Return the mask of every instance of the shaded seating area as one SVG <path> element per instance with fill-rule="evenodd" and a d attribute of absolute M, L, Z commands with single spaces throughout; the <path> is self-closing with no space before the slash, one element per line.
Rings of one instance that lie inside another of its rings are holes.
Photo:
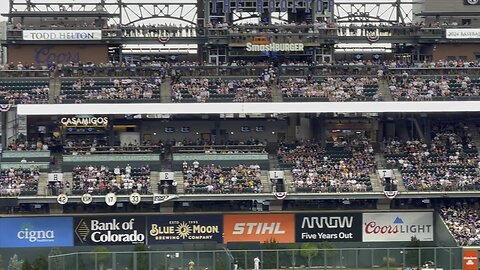
<path fill-rule="evenodd" d="M 72 174 L 73 178 L 72 189 L 72 194 L 76 195 L 80 195 L 85 193 L 89 193 L 93 195 L 103 195 L 112 192 L 120 195 L 125 194 L 130 194 L 134 192 L 137 192 L 141 194 L 147 194 L 151 193 L 150 167 L 147 165 L 140 167 L 132 167 L 129 165 L 122 167 L 118 166 L 112 167 L 101 165 L 91 166 L 78 166 L 73 169 Z"/>
<path fill-rule="evenodd" d="M 38 183 L 40 176 L 40 169 L 34 166 L 26 167 L 22 168 L 16 168 L 2 169 L 0 172 L 0 196 L 32 196 L 37 195 L 38 189 Z"/>
<path fill-rule="evenodd" d="M 277 156 L 282 168 L 289 168 L 292 172 L 293 181 L 290 186 L 297 192 L 305 193 L 316 192 L 367 192 L 372 191 L 372 186 L 370 178 L 370 174 L 375 171 L 375 160 L 373 156 L 373 150 L 367 141 L 363 138 L 357 138 L 349 141 L 327 143 L 324 147 L 314 141 L 306 141 L 301 143 L 289 144 L 284 144 L 279 147 Z"/>
<path fill-rule="evenodd" d="M 183 178 L 184 192 L 192 194 L 202 194 L 206 193 L 217 194 L 246 193 L 261 193 L 263 188 L 260 177 L 261 177 L 261 173 L 260 166 L 254 164 L 250 165 L 246 165 L 242 164 L 230 167 L 228 166 L 215 165 L 215 164 L 200 166 L 198 162 L 194 162 L 191 166 L 184 164 L 183 171 Z"/>
<path fill-rule="evenodd" d="M 11 79 L 0 79 L 0 104 L 40 104 L 48 102 L 49 86 L 49 80 L 40 78 L 30 79 L 13 78 Z"/>
<path fill-rule="evenodd" d="M 363 101 L 378 101 L 383 99 L 379 91 L 378 83 L 376 78 L 362 77 L 345 77 L 329 77 L 311 78 L 301 77 L 285 79 L 280 81 L 279 86 L 282 92 L 283 98 L 285 102 L 320 102 Z"/>
<path fill-rule="evenodd" d="M 418 139 L 402 142 L 403 141 L 392 140 L 386 144 L 385 157 L 389 166 L 398 168 L 402 175 L 402 178 L 406 189 L 412 191 L 455 191 L 480 190 L 480 178 L 477 167 L 479 162 L 478 151 L 471 138 L 468 129 L 460 123 L 439 125 L 433 127 L 433 138 L 431 143 L 427 143 Z"/>
<path fill-rule="evenodd" d="M 122 103 L 129 103 L 133 100 L 140 102 L 160 102 L 160 86 L 161 82 L 159 79 L 145 78 L 66 78 L 62 80 L 61 87 L 61 95 L 58 102 L 69 103 L 81 103 L 85 102 L 92 103 L 103 103 L 107 102 Z"/>

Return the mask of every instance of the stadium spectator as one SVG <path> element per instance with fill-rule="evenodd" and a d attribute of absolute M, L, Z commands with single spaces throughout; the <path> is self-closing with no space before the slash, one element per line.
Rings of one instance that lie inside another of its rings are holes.
<path fill-rule="evenodd" d="M 67 90 L 63 90 L 63 95 L 59 97 L 59 102 L 65 99 L 69 100 L 76 99 L 76 103 L 80 103 L 89 100 L 134 99 L 132 100 L 141 99 L 150 99 L 154 97 L 154 93 L 157 92 L 157 96 L 159 96 L 159 88 L 162 81 L 156 77 L 151 79 L 144 79 L 140 80 L 132 79 L 114 79 L 108 82 L 104 82 L 99 86 L 97 86 L 95 80 L 91 79 L 90 80 L 80 79 L 74 82 L 71 86 L 71 91 Z"/>
<path fill-rule="evenodd" d="M 0 88 L 0 100 L 4 100 L 11 104 L 41 104 L 49 102 L 48 101 L 49 86 L 38 87 L 35 87 L 30 89 L 24 90 L 19 90 L 9 89 L 9 87 L 4 86 Z"/>
<path fill-rule="evenodd" d="M 37 140 L 31 140 L 29 143 L 24 136 L 21 136 L 16 139 L 14 139 L 8 144 L 7 149 L 10 151 L 47 151 L 48 149 L 48 141 L 46 144 L 42 139 L 38 138 Z"/>
<path fill-rule="evenodd" d="M 387 143 L 385 151 L 385 156 L 387 163 L 400 169 L 405 187 L 409 190 L 439 190 L 443 191 L 464 190 L 474 190 L 480 188 L 480 178 L 476 170 L 479 160 L 478 153 L 476 147 L 473 143 L 467 128 L 458 123 L 453 125 L 438 125 L 433 127 L 434 136 L 431 143 L 428 144 L 420 140 L 410 140 L 405 142 L 401 142 L 397 140 L 392 140 Z"/>
<path fill-rule="evenodd" d="M 137 192 L 143 194 L 151 193 L 150 173 L 150 169 L 148 165 L 140 167 L 132 168 L 129 164 L 121 169 L 118 165 L 114 168 L 102 165 L 98 166 L 89 165 L 84 167 L 78 166 L 73 169 L 73 180 L 72 193 L 84 193 L 105 194 L 111 192 L 125 194 L 129 194 L 133 192 Z"/>
<path fill-rule="evenodd" d="M 293 187 L 300 192 L 360 192 L 371 191 L 370 174 L 372 174 L 376 168 L 374 156 L 373 155 L 374 151 L 367 139 L 361 136 L 357 136 L 343 140 L 339 140 L 329 144 L 325 147 L 320 146 L 316 141 L 305 141 L 301 143 L 291 145 L 283 144 L 279 147 L 277 155 L 278 155 L 279 163 L 291 166 L 293 181 Z"/>
<path fill-rule="evenodd" d="M 33 195 L 37 194 L 38 185 L 38 181 L 40 177 L 40 171 L 38 167 L 32 166 L 30 169 L 12 168 L 5 170 L 0 170 L 0 194 L 3 196 Z"/>
<path fill-rule="evenodd" d="M 261 173 L 260 166 L 255 164 L 249 165 L 238 165 L 230 168 L 226 167 L 212 165 L 200 166 L 198 161 L 194 161 L 192 166 L 183 167 L 184 185 L 185 193 L 261 193 L 263 188 L 260 177 L 261 177 Z"/>
<path fill-rule="evenodd" d="M 444 206 L 440 208 L 440 213 L 451 233 L 459 245 L 464 246 L 476 246 L 480 245 L 480 220 L 478 210 L 466 203 L 458 203 L 454 205 Z"/>
<path fill-rule="evenodd" d="M 382 100 L 382 96 L 378 91 L 378 85 L 377 78 L 360 78 L 346 77 L 333 78 L 328 78 L 317 80 L 310 80 L 307 78 L 292 78 L 280 81 L 280 87 L 284 97 L 289 98 L 303 97 L 306 98 L 315 98 L 322 97 L 329 101 L 365 101 L 369 100 L 376 101 Z"/>
<path fill-rule="evenodd" d="M 459 76 L 455 78 L 450 78 L 432 79 L 420 77 L 416 77 L 410 78 L 406 72 L 400 77 L 392 77 L 390 80 L 390 90 L 395 100 L 406 100 L 410 101 L 427 100 L 431 100 L 436 97 L 452 98 L 459 97 L 472 97 L 479 98 L 480 94 L 480 80 L 473 80 L 467 76 Z"/>

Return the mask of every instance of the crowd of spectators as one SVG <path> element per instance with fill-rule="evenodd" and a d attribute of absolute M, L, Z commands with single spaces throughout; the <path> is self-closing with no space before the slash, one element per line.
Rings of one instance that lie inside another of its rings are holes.
<path fill-rule="evenodd" d="M 124 167 L 117 166 L 113 168 L 108 166 L 94 166 L 91 165 L 87 166 L 75 166 L 72 171 L 73 175 L 72 192 L 75 194 L 89 193 L 96 194 L 105 194 L 111 192 L 122 194 L 129 194 L 133 192 L 137 192 L 141 194 L 151 193 L 150 171 L 150 167 L 147 165 L 140 167 L 132 167 L 128 165 Z"/>
<path fill-rule="evenodd" d="M 329 142 L 324 148 L 317 141 L 308 141 L 292 144 L 284 144 L 280 145 L 277 155 L 281 166 L 291 166 L 293 181 L 293 188 L 300 192 L 360 192 L 371 191 L 370 173 L 371 175 L 376 168 L 373 148 L 369 143 L 367 139 L 362 136 L 354 136 L 346 139 Z"/>
<path fill-rule="evenodd" d="M 40 177 L 40 170 L 36 167 L 31 167 L 30 169 L 12 168 L 0 171 L 0 196 L 36 195 L 37 193 L 38 185 L 38 181 Z"/>
<path fill-rule="evenodd" d="M 291 78 L 287 80 L 280 80 L 280 87 L 285 98 L 295 98 L 299 97 L 308 98 L 324 98 L 329 101 L 368 101 L 366 100 L 377 101 L 382 100 L 382 95 L 378 91 L 378 79 L 362 77 L 358 78 L 350 77 L 341 77 L 319 79 L 299 78 Z"/>
<path fill-rule="evenodd" d="M 127 26 L 122 27 L 123 36 L 130 37 L 144 37 L 142 38 L 151 37 L 195 37 L 197 34 L 197 30 L 194 25 L 188 24 L 184 25 L 178 24 L 167 24 L 154 24 Z"/>
<path fill-rule="evenodd" d="M 247 165 L 242 164 L 231 167 L 227 167 L 217 166 L 213 164 L 209 165 L 201 166 L 198 161 L 194 161 L 190 166 L 187 162 L 183 162 L 183 179 L 184 177 L 183 187 L 185 193 L 261 193 L 263 188 L 261 181 L 261 171 L 260 166 L 255 164 Z"/>
<path fill-rule="evenodd" d="M 214 101 L 215 99 L 228 100 L 235 102 L 266 102 L 271 100 L 271 85 L 275 80 L 275 73 L 273 68 L 269 68 L 256 79 L 252 78 L 236 80 L 225 80 L 220 78 L 216 79 L 210 79 L 206 78 L 202 79 L 193 78 L 188 80 L 182 79 L 172 83 L 172 102 L 185 102 L 186 100 L 190 100 L 200 102 Z"/>
<path fill-rule="evenodd" d="M 71 84 L 71 90 L 63 89 L 63 94 L 59 98 L 59 102 L 65 99 L 69 100 L 74 99 L 79 103 L 88 100 L 105 100 L 118 99 L 122 100 L 149 99 L 159 97 L 161 79 L 156 78 L 147 79 L 116 79 L 105 81 L 96 82 L 94 79 L 86 80 L 88 79 L 79 79 Z"/>
<path fill-rule="evenodd" d="M 411 140 L 403 142 L 396 140 L 391 140 L 386 144 L 385 151 L 385 156 L 387 163 L 401 170 L 403 182 L 407 190 L 424 191 L 452 191 L 473 190 L 480 189 L 480 178 L 476 169 L 480 166 L 479 161 L 478 152 L 472 140 L 467 128 L 463 127 L 459 124 L 453 125 L 439 125 L 434 127 L 433 131 L 434 135 L 430 144 L 420 140 Z"/>
<path fill-rule="evenodd" d="M 8 103 L 13 105 L 18 104 L 43 104 L 48 102 L 49 89 L 48 85 L 40 87 L 34 87 L 26 89 L 23 86 L 23 89 L 15 88 L 4 86 L 0 86 L 0 103 Z"/>
<path fill-rule="evenodd" d="M 38 138 L 37 140 L 33 140 L 27 141 L 25 137 L 18 137 L 17 139 L 13 139 L 7 146 L 7 150 L 12 151 L 47 151 L 48 149 L 48 143 L 44 142 L 42 139 Z"/>
<path fill-rule="evenodd" d="M 480 220 L 478 210 L 473 207 L 473 206 L 466 203 L 461 203 L 459 202 L 454 205 L 442 206 L 440 209 L 440 213 L 446 225 L 449 229 L 454 238 L 459 245 L 464 246 L 476 246 L 480 245 Z"/>
<path fill-rule="evenodd" d="M 98 138 L 84 138 L 78 139 L 70 138 L 66 139 L 64 145 L 63 150 L 64 154 L 73 155 L 89 155 L 93 154 L 114 153 L 137 153 L 156 152 L 160 152 L 164 151 L 164 146 L 162 142 L 154 143 L 148 140 L 146 140 L 139 142 L 135 140 L 131 142 L 118 143 L 118 145 L 110 145 L 106 138 Z"/>
<path fill-rule="evenodd" d="M 390 79 L 390 83 L 389 88 L 395 100 L 408 100 L 406 101 L 431 100 L 436 97 L 449 98 L 463 97 L 480 98 L 480 79 L 476 78 L 471 78 L 467 76 L 458 76 L 451 78 L 446 77 L 438 79 L 439 78 L 431 78 L 415 76 L 409 76 L 406 72 L 401 76 L 392 76 Z"/>

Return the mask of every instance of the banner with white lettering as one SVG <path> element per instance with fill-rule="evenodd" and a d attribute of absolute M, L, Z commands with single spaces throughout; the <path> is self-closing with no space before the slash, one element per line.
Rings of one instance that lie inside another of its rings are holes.
<path fill-rule="evenodd" d="M 387 242 L 410 241 L 414 237 L 421 241 L 433 241 L 433 212 L 390 212 L 388 213 L 363 213 L 363 242 Z"/>
<path fill-rule="evenodd" d="M 148 216 L 147 221 L 148 245 L 159 244 L 179 244 L 185 242 L 212 242 L 223 243 L 223 215 L 174 215 L 170 216 Z"/>
<path fill-rule="evenodd" d="M 282 171 L 269 171 L 269 175 L 270 179 L 284 179 L 284 172 Z"/>
<path fill-rule="evenodd" d="M 464 29 L 446 29 L 446 38 L 449 39 L 480 39 L 480 28 L 468 28 Z"/>
<path fill-rule="evenodd" d="M 295 215 L 296 224 L 295 237 L 297 242 L 322 242 L 326 241 L 331 242 L 362 242 L 362 233 L 361 229 L 362 225 L 362 217 L 361 213 L 300 213 Z"/>
<path fill-rule="evenodd" d="M 69 40 L 85 41 L 90 40 L 102 40 L 102 30 L 23 30 L 23 40 L 39 41 L 43 41 L 62 40 L 62 41 Z"/>
<path fill-rule="evenodd" d="M 63 182 L 63 173 L 49 173 L 48 176 L 48 181 L 51 182 Z"/>
<path fill-rule="evenodd" d="M 143 243 L 141 244 L 146 244 L 146 237 L 145 230 L 146 218 L 141 216 L 121 217 L 122 216 L 112 217 L 74 217 L 74 242 L 76 246 L 87 246 L 110 245 L 129 245 Z"/>
<path fill-rule="evenodd" d="M 172 199 L 178 198 L 178 196 L 177 195 L 173 195 L 161 194 L 154 193 L 153 196 L 153 204 L 157 204 L 162 203 L 168 201 Z"/>
<path fill-rule="evenodd" d="M 173 181 L 175 176 L 174 172 L 160 172 L 159 175 L 161 181 Z"/>

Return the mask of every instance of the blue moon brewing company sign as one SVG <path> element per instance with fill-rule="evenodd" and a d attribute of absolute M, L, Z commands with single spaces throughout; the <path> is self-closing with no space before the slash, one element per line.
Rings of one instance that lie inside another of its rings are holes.
<path fill-rule="evenodd" d="M 222 215 L 184 215 L 182 216 L 151 216 L 147 218 L 147 222 L 148 244 L 170 244 L 186 242 L 199 242 L 206 241 L 222 243 L 223 241 L 223 219 Z"/>
<path fill-rule="evenodd" d="M 114 217 L 105 217 L 100 216 L 96 217 L 74 217 L 74 242 L 76 246 L 80 245 L 128 245 L 133 244 L 146 243 L 145 226 L 145 217 L 138 216 L 122 217 L 118 216 Z"/>

